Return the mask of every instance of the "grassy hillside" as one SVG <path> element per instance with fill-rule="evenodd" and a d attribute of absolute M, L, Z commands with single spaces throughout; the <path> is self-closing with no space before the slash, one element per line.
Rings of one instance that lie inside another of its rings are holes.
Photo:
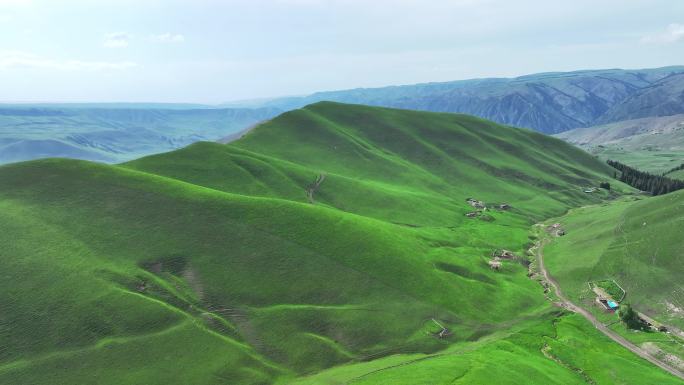
<path fill-rule="evenodd" d="M 563 287 L 577 299 L 583 297 L 590 301 L 594 298 L 588 294 L 587 282 L 608 278 L 615 279 L 627 292 L 626 300 L 639 310 L 663 322 L 684 328 L 684 288 L 681 284 L 684 267 L 681 262 L 681 251 L 684 244 L 682 229 L 684 214 L 684 192 L 680 191 L 661 196 L 635 201 L 630 200 L 608 205 L 589 207 L 574 211 L 561 220 L 568 231 L 568 235 L 559 239 L 547 248 L 547 265 Z"/>
<path fill-rule="evenodd" d="M 644 118 L 624 121 L 599 126 L 580 128 L 564 132 L 555 136 L 578 146 L 603 159 L 613 159 L 642 170 L 654 173 L 662 173 L 684 162 L 684 114 L 668 116 Z"/>
<path fill-rule="evenodd" d="M 666 174 L 666 176 L 673 179 L 677 179 L 684 180 L 684 170 L 678 170 Z"/>
<path fill-rule="evenodd" d="M 200 140 L 215 140 L 275 115 L 277 111 L 270 109 L 214 109 L 200 106 L 184 105 L 122 104 L 29 105 L 0 105 L 0 164 L 49 157 L 60 157 L 82 159 L 104 162 L 120 162 L 155 153 L 173 150 Z"/>
<path fill-rule="evenodd" d="M 176 152 L 148 157 L 129 163 L 124 166 L 161 175 L 224 191 L 261 196 L 278 196 L 306 203 L 304 188 L 322 174 L 327 176 L 315 195 L 316 202 L 343 210 L 412 225 L 450 225 L 468 221 L 463 216 L 470 208 L 464 204 L 466 198 L 473 197 L 490 202 L 509 202 L 517 209 L 508 217 L 543 217 L 588 200 L 598 202 L 601 197 L 584 195 L 582 186 L 595 185 L 612 173 L 612 169 L 583 152 L 547 136 L 525 130 L 502 126 L 470 116 L 416 112 L 324 102 L 299 110 L 286 113 L 256 128 L 240 140 L 226 146 L 212 143 L 198 143 Z"/>
<path fill-rule="evenodd" d="M 544 321 L 524 324 L 514 328 L 507 335 L 483 339 L 477 342 L 454 346 L 437 354 L 395 356 L 371 362 L 338 367 L 294 381 L 298 385 L 352 383 L 357 384 L 397 384 L 404 385 L 456 383 L 469 384 L 499 383 L 504 384 L 601 384 L 634 383 L 641 381 L 645 383 L 666 383 L 672 380 L 650 370 L 644 363 L 635 363 L 629 352 L 614 344 L 606 337 L 587 325 L 579 315 L 572 315 L 559 318 L 543 317 Z"/>
<path fill-rule="evenodd" d="M 411 382 L 401 368 L 415 368 L 416 383 L 459 377 L 470 382 L 585 384 L 587 376 L 597 383 L 682 383 L 616 345 L 605 342 L 586 322 L 553 309 L 544 299 L 540 285 L 528 279 L 524 261 L 507 260 L 498 272 L 486 265 L 494 249 L 507 248 L 523 256 L 531 221 L 583 204 L 600 202 L 608 193 L 584 194 L 581 188 L 608 179 L 608 166 L 558 140 L 468 117 L 322 103 L 280 116 L 232 144 L 199 143 L 174 152 L 115 166 L 55 159 L 0 166 L 0 244 L 0 265 L 4 277 L 0 282 L 0 384 L 74 384 L 88 378 L 99 384 L 254 384 L 280 382 L 334 383 L 349 376 L 373 383 Z M 488 210 L 480 219 L 465 218 L 467 197 L 512 204 L 509 211 Z M 446 338 L 437 338 L 440 324 L 450 330 Z M 305 190 L 317 179 L 320 183 L 308 197 Z"/>
<path fill-rule="evenodd" d="M 684 292 L 681 282 L 683 271 L 680 254 L 683 244 L 681 233 L 684 210 L 684 194 L 680 191 L 669 194 L 641 200 L 625 200 L 605 205 L 593 206 L 571 211 L 568 215 L 553 221 L 561 221 L 568 234 L 554 241 L 545 251 L 547 265 L 566 293 L 575 301 L 592 312 L 605 324 L 643 348 L 680 370 L 684 370 L 684 349 L 682 344 L 684 336 Z M 637 333 L 618 323 L 615 315 L 604 312 L 594 301 L 596 296 L 589 288 L 588 283 L 612 279 L 627 292 L 623 302 L 630 303 L 638 311 L 666 325 L 670 333 Z"/>

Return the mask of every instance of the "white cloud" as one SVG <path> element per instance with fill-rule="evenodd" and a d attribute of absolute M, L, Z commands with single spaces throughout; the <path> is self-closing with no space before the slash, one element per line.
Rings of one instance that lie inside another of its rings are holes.
<path fill-rule="evenodd" d="M 663 31 L 653 34 L 645 36 L 641 40 L 642 43 L 657 44 L 668 44 L 675 43 L 679 41 L 684 40 L 684 24 L 673 23 L 668 26 L 665 31 Z"/>
<path fill-rule="evenodd" d="M 132 37 L 132 36 L 125 32 L 116 32 L 114 33 L 110 33 L 105 35 L 104 46 L 108 48 L 127 48 Z"/>
<path fill-rule="evenodd" d="M 137 64 L 129 61 L 117 62 L 93 61 L 73 60 L 60 60 L 47 58 L 30 53 L 19 51 L 0 51 L 0 70 L 15 69 L 47 69 L 65 71 L 92 71 L 115 70 L 121 70 L 131 68 L 137 66 Z"/>
<path fill-rule="evenodd" d="M 150 36 L 150 41 L 157 43 L 182 43 L 186 40 L 185 39 L 184 35 L 180 34 L 164 33 L 165 34 L 154 35 Z"/>

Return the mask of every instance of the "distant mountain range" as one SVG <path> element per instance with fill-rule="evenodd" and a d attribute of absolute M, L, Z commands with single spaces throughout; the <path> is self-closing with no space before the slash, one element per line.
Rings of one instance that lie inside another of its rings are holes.
<path fill-rule="evenodd" d="M 500 123 L 529 128 L 546 133 L 557 133 L 580 127 L 584 127 L 636 118 L 684 113 L 684 65 L 653 69 L 633 70 L 614 69 L 534 74 L 515 78 L 492 78 L 377 88 L 359 89 L 315 93 L 307 96 L 281 98 L 245 103 L 232 103 L 225 106 L 269 107 L 284 110 L 291 110 L 322 100 L 439 112 L 450 112 L 471 114 Z"/>
<path fill-rule="evenodd" d="M 91 160 L 111 163 L 129 160 L 149 154 L 170 151 L 201 140 L 215 140 L 276 115 L 281 111 L 269 108 L 247 109 L 218 109 L 207 106 L 148 104 L 124 104 L 34 105 L 0 105 L 0 163 L 5 163 L 49 157 L 60 157 Z"/>
<path fill-rule="evenodd" d="M 58 104 L 24 104 L 0 105 L 0 164 L 46 157 L 63 157 L 92 160 L 111 163 L 126 161 L 146 155 L 173 150 L 201 140 L 228 140 L 239 137 L 242 131 L 282 113 L 321 101 L 331 101 L 437 112 L 466 113 L 504 124 L 533 129 L 550 135 L 579 128 L 637 119 L 684 114 L 684 65 L 656 69 L 630 70 L 616 69 L 534 74 L 515 78 L 491 78 L 377 88 L 321 92 L 299 97 L 290 97 L 230 103 L 217 106 L 194 104 L 128 103 Z M 684 160 L 678 155 L 663 164 L 655 165 L 655 170 Z M 630 161 L 618 153 L 620 161 Z"/>

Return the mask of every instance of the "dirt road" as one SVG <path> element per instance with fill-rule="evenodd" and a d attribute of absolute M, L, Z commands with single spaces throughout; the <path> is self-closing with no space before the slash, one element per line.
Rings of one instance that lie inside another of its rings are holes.
<path fill-rule="evenodd" d="M 684 380 L 684 373 L 660 361 L 652 356 L 645 350 L 635 345 L 615 332 L 605 326 L 593 315 L 589 312 L 571 302 L 562 292 L 558 284 L 549 273 L 544 264 L 544 256 L 543 252 L 544 246 L 548 243 L 548 239 L 544 239 L 537 244 L 536 249 L 536 253 L 540 271 L 544 278 L 553 289 L 561 302 L 561 306 L 573 312 L 580 314 L 595 326 L 602 333 L 629 350 L 653 364 L 674 375 Z"/>

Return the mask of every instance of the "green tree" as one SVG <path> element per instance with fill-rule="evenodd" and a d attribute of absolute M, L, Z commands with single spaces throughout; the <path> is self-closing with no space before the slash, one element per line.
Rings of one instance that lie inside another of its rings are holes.
<path fill-rule="evenodd" d="M 633 309 L 630 304 L 621 304 L 618 310 L 618 315 L 622 322 L 624 322 L 629 328 L 637 330 L 641 330 L 645 328 L 645 326 L 643 322 L 636 312 Z"/>

